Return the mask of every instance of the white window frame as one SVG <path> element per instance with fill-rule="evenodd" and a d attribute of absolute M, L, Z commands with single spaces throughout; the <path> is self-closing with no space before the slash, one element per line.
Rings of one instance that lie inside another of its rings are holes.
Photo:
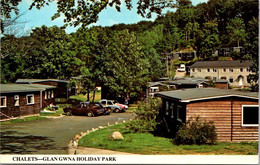
<path fill-rule="evenodd" d="M 46 98 L 51 98 L 51 91 L 48 91 L 48 97 Z"/>
<path fill-rule="evenodd" d="M 174 105 L 175 107 L 174 103 L 171 103 L 170 110 L 171 108 L 171 118 L 174 118 Z"/>
<path fill-rule="evenodd" d="M 2 98 L 5 98 L 5 101 L 3 106 L 1 106 L 1 104 L 0 104 L 0 107 L 7 107 L 7 97 L 6 96 L 1 96 L 1 100 Z M 1 103 L 2 103 L 2 102 Z"/>
<path fill-rule="evenodd" d="M 166 106 L 165 111 L 166 109 L 165 115 L 167 115 L 168 117 L 169 113 L 169 107 L 170 109 L 169 102 L 167 100 L 165 103 L 165 108 Z"/>
<path fill-rule="evenodd" d="M 27 105 L 33 105 L 35 102 L 34 98 L 34 94 L 27 94 L 26 97 Z M 28 96 L 32 96 L 32 103 L 28 103 Z"/>
<path fill-rule="evenodd" d="M 54 90 L 51 90 L 51 98 L 54 98 Z"/>
<path fill-rule="evenodd" d="M 241 126 L 244 127 L 257 127 L 260 125 L 258 124 L 243 124 L 244 120 L 243 122 L 244 107 L 259 107 L 259 105 L 242 105 L 241 110 L 242 111 L 241 114 Z"/>
<path fill-rule="evenodd" d="M 15 106 L 19 106 L 19 95 L 14 95 L 15 105 Z"/>
<path fill-rule="evenodd" d="M 45 96 L 44 96 L 46 100 L 48 97 L 47 98 L 48 94 L 48 93 L 49 92 L 45 91 Z"/>

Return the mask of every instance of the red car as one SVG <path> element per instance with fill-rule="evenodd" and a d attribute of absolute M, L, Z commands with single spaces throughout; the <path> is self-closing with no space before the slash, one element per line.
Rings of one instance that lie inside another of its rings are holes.
<path fill-rule="evenodd" d="M 105 110 L 101 104 L 99 103 L 91 102 L 93 103 L 85 102 L 81 102 L 80 104 L 74 105 L 71 106 L 63 109 L 64 113 L 66 113 L 68 115 L 86 115 L 90 117 L 93 116 L 95 116 L 103 114 L 110 114 L 110 111 Z"/>

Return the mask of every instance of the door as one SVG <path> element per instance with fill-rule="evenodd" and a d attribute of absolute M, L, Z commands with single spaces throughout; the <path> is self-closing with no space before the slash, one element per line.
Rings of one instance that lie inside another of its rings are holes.
<path fill-rule="evenodd" d="M 241 76 L 238 77 L 239 82 L 239 86 L 243 86 L 243 77 Z"/>

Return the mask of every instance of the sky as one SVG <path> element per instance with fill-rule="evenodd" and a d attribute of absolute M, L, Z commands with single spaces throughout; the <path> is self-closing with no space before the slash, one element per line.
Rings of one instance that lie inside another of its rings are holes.
<path fill-rule="evenodd" d="M 19 8 L 22 15 L 19 20 L 19 22 L 23 22 L 22 25 L 24 31 L 29 31 L 34 28 L 36 27 L 40 27 L 43 25 L 50 27 L 55 25 L 59 27 L 63 25 L 63 21 L 64 17 L 60 17 L 52 21 L 51 18 L 56 12 L 57 8 L 56 2 L 51 3 L 49 6 L 44 7 L 39 10 L 35 8 L 31 9 L 33 10 L 28 10 L 29 7 L 32 1 L 30 0 L 24 0 L 19 4 L 18 8 Z M 95 23 L 94 23 L 89 26 L 113 26 L 111 25 L 122 23 L 127 24 L 131 24 L 139 22 L 144 20 L 149 21 L 154 21 L 158 15 L 154 14 L 153 14 L 151 19 L 144 18 L 137 14 L 137 10 L 133 7 L 130 11 L 126 9 L 125 5 L 122 5 L 121 10 L 121 12 L 117 12 L 115 8 L 108 7 L 99 14 L 99 20 Z M 74 28 L 75 27 L 67 27 L 66 30 L 67 33 L 75 32 L 76 31 L 78 27 Z M 191 0 L 193 5 L 196 5 L 200 3 L 207 2 L 207 0 Z M 168 12 L 164 9 L 164 13 Z M 134 2 L 136 1 L 138 0 L 134 0 Z"/>

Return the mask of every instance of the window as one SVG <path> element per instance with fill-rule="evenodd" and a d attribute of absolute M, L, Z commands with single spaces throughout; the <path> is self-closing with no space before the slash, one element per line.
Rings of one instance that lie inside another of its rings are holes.
<path fill-rule="evenodd" d="M 243 68 L 240 68 L 240 72 L 243 72 Z"/>
<path fill-rule="evenodd" d="M 217 69 L 215 68 L 213 68 L 213 72 L 217 72 Z"/>
<path fill-rule="evenodd" d="M 179 104 L 177 107 L 177 114 L 176 118 L 177 120 L 181 120 L 180 115 L 182 108 L 181 104 L 180 106 Z"/>
<path fill-rule="evenodd" d="M 45 91 L 45 95 L 44 96 L 46 100 L 47 98 L 47 91 Z"/>
<path fill-rule="evenodd" d="M 208 67 L 207 72 L 210 72 L 210 69 Z"/>
<path fill-rule="evenodd" d="M 192 69 L 192 72 L 195 72 L 195 69 Z"/>
<path fill-rule="evenodd" d="M 250 72 L 250 68 L 247 68 L 247 72 Z"/>
<path fill-rule="evenodd" d="M 170 107 L 171 111 L 171 118 L 174 118 L 174 104 L 172 103 Z"/>
<path fill-rule="evenodd" d="M 198 72 L 201 72 L 201 69 L 198 69 Z"/>
<path fill-rule="evenodd" d="M 250 76 L 247 76 L 247 83 L 251 83 L 251 81 Z"/>
<path fill-rule="evenodd" d="M 106 102 L 109 104 L 107 105 L 112 105 L 114 104 L 110 101 Z"/>
<path fill-rule="evenodd" d="M 231 76 L 229 79 L 230 84 L 231 83 L 233 83 L 233 78 Z"/>
<path fill-rule="evenodd" d="M 231 68 L 230 67 L 229 72 L 233 72 L 233 68 Z"/>
<path fill-rule="evenodd" d="M 54 98 L 54 90 L 51 90 L 51 98 Z"/>
<path fill-rule="evenodd" d="M 14 98 L 15 102 L 15 106 L 19 106 L 19 95 L 15 95 Z"/>
<path fill-rule="evenodd" d="M 242 105 L 242 126 L 258 126 L 259 122 L 258 120 L 259 112 L 259 106 L 257 105 Z"/>
<path fill-rule="evenodd" d="M 27 104 L 34 104 L 34 95 L 32 94 L 30 94 L 26 96 L 27 100 Z"/>
<path fill-rule="evenodd" d="M 101 104 L 106 105 L 106 101 L 101 101 Z"/>
<path fill-rule="evenodd" d="M 168 115 L 169 113 L 169 102 L 167 100 L 165 106 L 166 104 L 166 113 L 164 114 Z"/>
<path fill-rule="evenodd" d="M 213 81 L 216 81 L 217 79 L 217 77 L 213 77 Z"/>
<path fill-rule="evenodd" d="M 51 91 L 48 91 L 48 98 L 51 98 Z"/>
<path fill-rule="evenodd" d="M 6 96 L 1 96 L 0 103 L 0 107 L 6 107 L 7 105 L 6 100 L 7 102 Z"/>
<path fill-rule="evenodd" d="M 226 72 L 226 68 L 223 68 L 223 72 Z"/>

